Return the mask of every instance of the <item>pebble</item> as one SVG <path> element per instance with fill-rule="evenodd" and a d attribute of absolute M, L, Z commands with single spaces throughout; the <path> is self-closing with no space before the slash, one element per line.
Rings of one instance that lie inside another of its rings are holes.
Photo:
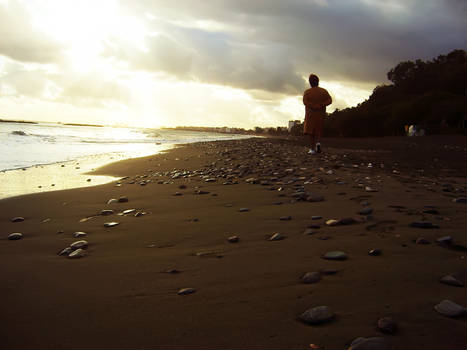
<path fill-rule="evenodd" d="M 107 202 L 107 204 L 117 203 L 119 201 L 117 199 L 113 198 L 111 200 L 110 198 Z"/>
<path fill-rule="evenodd" d="M 453 202 L 458 203 L 467 203 L 467 197 L 459 197 L 461 198 L 457 198 L 453 199 Z"/>
<path fill-rule="evenodd" d="M 180 273 L 180 271 L 176 269 L 169 269 L 165 271 L 165 273 L 174 274 Z"/>
<path fill-rule="evenodd" d="M 312 229 L 306 229 L 303 234 L 306 235 L 312 235 L 318 232 Z"/>
<path fill-rule="evenodd" d="M 228 237 L 228 239 L 227 239 L 229 243 L 235 243 L 239 242 L 239 237 L 235 235 L 233 236 Z"/>
<path fill-rule="evenodd" d="M 318 220 L 322 219 L 322 216 L 320 216 L 314 215 L 316 216 L 312 216 L 311 219 L 314 220 Z"/>
<path fill-rule="evenodd" d="M 78 232 L 74 232 L 73 235 L 74 238 L 81 238 L 86 236 L 87 234 L 87 233 L 79 231 Z"/>
<path fill-rule="evenodd" d="M 17 223 L 15 222 L 21 222 L 25 220 L 24 217 L 15 217 L 13 218 L 9 221 L 13 222 Z"/>
<path fill-rule="evenodd" d="M 440 278 L 440 282 L 445 284 L 453 286 L 462 287 L 464 286 L 463 282 L 451 275 L 447 275 Z"/>
<path fill-rule="evenodd" d="M 196 289 L 194 288 L 183 288 L 179 290 L 177 294 L 180 295 L 185 295 L 192 294 L 196 292 Z"/>
<path fill-rule="evenodd" d="M 436 311 L 444 316 L 451 317 L 456 317 L 460 316 L 465 315 L 467 311 L 464 307 L 453 302 L 449 300 L 443 300 L 438 304 L 434 307 Z"/>
<path fill-rule="evenodd" d="M 452 237 L 450 236 L 445 236 L 441 237 L 437 239 L 436 240 L 437 243 L 443 244 L 447 244 L 452 243 Z"/>
<path fill-rule="evenodd" d="M 127 202 L 129 201 L 128 197 L 124 196 L 120 196 L 122 197 L 119 197 L 118 202 L 121 203 Z"/>
<path fill-rule="evenodd" d="M 427 239 L 423 237 L 420 237 L 416 239 L 415 243 L 418 244 L 424 245 L 429 244 L 431 243 L 427 240 Z"/>
<path fill-rule="evenodd" d="M 377 326 L 380 331 L 387 334 L 394 334 L 397 330 L 398 327 L 396 322 L 395 321 L 395 320 L 390 317 L 382 317 L 384 318 L 380 318 L 377 322 Z"/>
<path fill-rule="evenodd" d="M 194 193 L 200 195 L 208 194 L 211 192 L 208 191 L 199 190 Z"/>
<path fill-rule="evenodd" d="M 372 188 L 368 186 L 366 186 L 365 189 L 366 192 L 378 192 L 378 190 L 374 188 Z"/>
<path fill-rule="evenodd" d="M 327 226 L 336 226 L 340 224 L 339 221 L 340 220 L 331 219 L 329 220 L 327 220 L 326 223 Z"/>
<path fill-rule="evenodd" d="M 324 259 L 331 260 L 346 260 L 348 257 L 346 253 L 341 251 L 331 251 L 326 253 L 322 256 Z"/>
<path fill-rule="evenodd" d="M 86 249 L 88 246 L 88 242 L 85 240 L 79 240 L 81 241 L 77 241 L 71 244 L 70 247 L 73 250 L 82 249 Z"/>
<path fill-rule="evenodd" d="M 348 350 L 390 350 L 394 348 L 390 345 L 389 341 L 382 337 L 374 337 L 366 338 L 360 337 L 352 341 L 351 345 Z"/>
<path fill-rule="evenodd" d="M 105 224 L 104 222 L 104 227 L 112 227 L 116 226 L 120 224 L 119 222 L 106 222 Z"/>
<path fill-rule="evenodd" d="M 270 241 L 275 241 L 282 240 L 286 237 L 280 233 L 275 233 L 267 239 Z"/>
<path fill-rule="evenodd" d="M 410 226 L 416 228 L 420 228 L 424 229 L 431 228 L 439 228 L 439 226 L 435 225 L 430 222 L 426 221 L 415 221 L 411 223 Z"/>
<path fill-rule="evenodd" d="M 334 314 L 328 306 L 319 306 L 307 310 L 298 317 L 301 322 L 312 325 L 316 325 L 328 322 L 334 319 Z"/>
<path fill-rule="evenodd" d="M 380 249 L 373 249 L 369 251 L 368 255 L 373 256 L 380 256 L 382 254 L 382 250 Z"/>
<path fill-rule="evenodd" d="M 321 276 L 319 272 L 306 272 L 301 278 L 302 283 L 309 284 L 317 283 L 321 278 Z"/>
<path fill-rule="evenodd" d="M 373 213 L 373 209 L 369 207 L 367 207 L 358 212 L 358 214 L 363 215 L 369 215 Z"/>
<path fill-rule="evenodd" d="M 60 256 L 67 256 L 74 251 L 73 250 L 71 247 L 68 247 L 64 249 L 57 254 Z"/>
<path fill-rule="evenodd" d="M 124 210 L 122 213 L 125 215 L 132 213 L 136 211 L 136 209 L 126 209 L 128 210 Z"/>
<path fill-rule="evenodd" d="M 242 212 L 248 212 L 251 210 L 248 208 L 241 208 L 237 211 Z"/>
<path fill-rule="evenodd" d="M 14 232 L 16 233 L 12 233 L 8 235 L 8 240 L 18 240 L 22 239 L 23 235 L 22 233 Z"/>
<path fill-rule="evenodd" d="M 73 259 L 84 257 L 85 253 L 85 250 L 83 249 L 77 249 L 69 253 L 68 258 Z"/>
<path fill-rule="evenodd" d="M 283 216 L 279 218 L 279 220 L 284 221 L 289 221 L 293 218 L 290 216 Z"/>
<path fill-rule="evenodd" d="M 147 212 L 143 212 L 139 211 L 137 212 L 136 212 L 134 216 L 137 217 L 139 217 L 147 214 L 145 213 Z"/>
<path fill-rule="evenodd" d="M 101 211 L 100 214 L 101 215 L 105 216 L 114 214 L 114 211 L 110 209 L 105 209 Z"/>

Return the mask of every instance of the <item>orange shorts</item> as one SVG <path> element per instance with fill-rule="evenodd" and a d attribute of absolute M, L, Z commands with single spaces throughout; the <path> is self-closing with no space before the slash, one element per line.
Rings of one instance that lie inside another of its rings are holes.
<path fill-rule="evenodd" d="M 310 114 L 312 115 L 308 115 L 305 117 L 304 128 L 303 133 L 306 134 L 313 135 L 319 139 L 322 135 L 324 123 L 324 118 L 322 115 L 318 114 Z"/>

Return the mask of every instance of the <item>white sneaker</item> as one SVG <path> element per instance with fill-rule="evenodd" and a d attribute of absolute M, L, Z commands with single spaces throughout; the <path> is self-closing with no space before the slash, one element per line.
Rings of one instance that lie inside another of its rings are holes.
<path fill-rule="evenodd" d="M 309 149 L 308 154 L 309 154 L 313 155 L 317 153 L 312 149 Z"/>

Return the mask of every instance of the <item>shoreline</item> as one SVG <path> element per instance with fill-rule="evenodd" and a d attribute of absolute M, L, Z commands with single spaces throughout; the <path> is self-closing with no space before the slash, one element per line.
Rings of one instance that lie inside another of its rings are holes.
<path fill-rule="evenodd" d="M 117 188 L 113 182 L 98 186 L 35 194 L 0 200 L 0 219 L 3 235 L 0 241 L 0 253 L 5 263 L 0 265 L 0 276 L 6 287 L 0 290 L 4 306 L 0 319 L 3 325 L 0 331 L 6 348 L 26 350 L 36 348 L 38 343 L 49 349 L 153 348 L 178 350 L 195 349 L 310 349 L 310 343 L 327 350 L 347 349 L 356 337 L 380 337 L 398 349 L 461 349 L 467 342 L 466 317 L 450 318 L 435 312 L 434 306 L 446 299 L 467 307 L 465 288 L 439 283 L 439 278 L 451 273 L 467 284 L 466 248 L 467 205 L 452 199 L 467 196 L 465 152 L 437 147 L 427 139 L 406 150 L 404 139 L 384 140 L 371 150 L 367 140 L 326 140 L 323 154 L 311 158 L 303 144 L 288 140 L 258 139 L 187 143 L 164 153 L 112 163 L 98 169 L 93 173 L 124 177 Z M 315 306 L 329 306 L 335 319 L 321 325 L 308 325 L 297 320 L 304 311 Z M 82 259 L 70 259 L 56 254 L 78 239 L 84 239 L 90 243 Z M 382 317 L 391 317 L 399 326 L 394 335 L 387 335 L 377 329 L 376 323 Z M 322 257 L 329 251 L 343 251 L 348 255 L 346 260 L 327 260 Z M 314 283 L 303 283 L 302 278 L 306 272 L 317 272 L 320 278 Z M 440 228 L 422 229 L 411 226 L 416 221 L 427 221 Z M 5 239 L 9 232 L 22 232 L 23 238 L 15 242 Z M 435 243 L 437 239 L 447 235 L 452 237 L 453 245 Z M 194 294 L 177 295 L 182 288 L 193 288 Z M 110 198 L 125 197 L 129 200 L 108 204 Z M 346 219 L 345 224 L 327 225 L 328 221 Z M 281 233 L 283 240 L 269 240 L 273 233 Z M 74 232 L 86 232 L 85 238 L 73 238 Z M 381 255 L 369 255 L 371 249 L 381 249 Z M 415 167 L 407 158 L 418 154 Z M 119 222 L 116 227 L 104 227 L 105 222 Z M 11 222 L 12 217 L 24 217 L 23 222 Z M 102 210 L 113 210 L 109 216 L 101 214 Z M 422 236 L 429 244 L 416 243 Z M 232 243 L 227 239 L 233 236 L 240 238 Z"/>

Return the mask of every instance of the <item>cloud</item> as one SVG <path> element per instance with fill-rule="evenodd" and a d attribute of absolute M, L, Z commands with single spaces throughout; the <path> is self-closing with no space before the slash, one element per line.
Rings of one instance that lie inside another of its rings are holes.
<path fill-rule="evenodd" d="M 56 62 L 60 60 L 62 53 L 62 47 L 58 42 L 47 36 L 34 27 L 31 15 L 24 6 L 17 1 L 12 0 L 0 5 L 0 54 L 11 58 L 18 61 L 27 62 L 47 63 Z"/>

